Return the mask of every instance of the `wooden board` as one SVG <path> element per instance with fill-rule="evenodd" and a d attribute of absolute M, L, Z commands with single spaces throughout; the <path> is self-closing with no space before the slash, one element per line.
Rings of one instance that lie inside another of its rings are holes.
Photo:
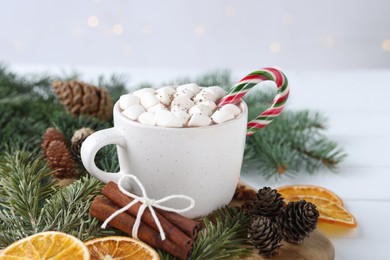
<path fill-rule="evenodd" d="M 297 245 L 288 243 L 283 241 L 280 250 L 280 255 L 270 258 L 273 260 L 316 260 L 333 260 L 335 257 L 335 251 L 333 245 L 330 240 L 317 229 L 312 233 L 310 237 L 306 239 L 301 243 Z M 256 193 L 255 189 L 249 186 L 244 183 L 240 182 L 238 186 L 241 190 L 244 190 L 244 198 L 252 197 Z M 244 259 L 251 260 L 256 260 L 267 259 L 258 255 L 258 251 L 254 250 L 253 256 L 251 256 Z M 242 204 L 244 201 L 236 197 L 241 197 L 243 196 L 236 196 L 229 205 L 233 206 L 237 206 Z"/>

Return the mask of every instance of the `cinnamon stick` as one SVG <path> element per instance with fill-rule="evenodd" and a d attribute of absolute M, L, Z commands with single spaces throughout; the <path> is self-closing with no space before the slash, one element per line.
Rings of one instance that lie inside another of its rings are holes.
<path fill-rule="evenodd" d="M 191 249 L 191 247 L 180 247 L 167 239 L 163 241 L 160 236 L 159 232 L 158 232 L 147 225 L 141 222 L 138 232 L 138 237 L 143 241 L 149 244 L 154 247 L 162 249 L 177 257 L 181 259 L 188 259 Z M 90 208 L 90 215 L 102 221 L 104 221 L 112 214 L 120 208 L 117 206 L 104 196 L 98 195 L 94 200 Z M 122 231 L 130 235 L 132 234 L 132 229 L 136 218 L 125 212 L 120 214 L 110 221 L 109 225 Z"/>
<path fill-rule="evenodd" d="M 165 211 L 160 209 L 156 209 L 156 211 L 177 227 L 187 235 L 195 239 L 197 236 L 202 227 L 201 223 L 199 222 L 183 216 L 174 212 Z"/>
<path fill-rule="evenodd" d="M 167 229 L 171 229 L 172 224 L 183 232 L 172 231 L 166 232 L 168 238 L 172 239 L 173 242 L 181 243 L 177 245 L 187 244 L 189 242 L 186 240 L 181 240 L 185 238 L 182 235 L 178 236 L 178 235 L 183 233 L 189 237 L 192 244 L 192 239 L 195 239 L 198 233 L 201 228 L 200 222 L 187 218 L 179 214 L 162 210 L 155 208 L 156 213 L 165 231 Z M 114 182 L 110 182 L 102 189 L 102 194 L 109 198 L 113 202 L 119 207 L 123 207 L 127 205 L 133 201 L 133 198 L 131 198 L 122 193 Z M 153 218 L 152 217 L 149 209 L 146 209 L 142 219 L 146 223 L 155 229 L 158 230 Z M 136 216 L 141 203 L 137 203 L 127 211 L 130 215 Z"/>

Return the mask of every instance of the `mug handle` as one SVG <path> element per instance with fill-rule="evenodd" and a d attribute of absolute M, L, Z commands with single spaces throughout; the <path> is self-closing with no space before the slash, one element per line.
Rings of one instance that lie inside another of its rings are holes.
<path fill-rule="evenodd" d="M 247 124 L 247 136 L 250 136 L 260 129 L 266 126 L 275 118 L 281 113 L 284 107 L 289 95 L 290 89 L 287 78 L 284 73 L 277 69 L 273 68 L 264 68 L 255 71 L 249 74 L 242 79 L 230 89 L 226 96 L 219 101 L 218 106 L 221 107 L 226 104 L 233 104 L 239 102 L 244 95 L 254 87 L 261 82 L 266 80 L 270 80 L 275 82 L 278 89 L 275 97 L 270 107 L 263 112 Z"/>
<path fill-rule="evenodd" d="M 101 148 L 107 145 L 114 144 L 118 145 L 124 149 L 126 149 L 126 143 L 124 138 L 122 134 L 114 127 L 106 129 L 104 129 L 96 132 L 91 135 L 82 143 L 81 152 L 80 151 L 82 162 L 87 171 L 94 176 L 106 184 L 110 181 L 118 182 L 119 178 L 125 174 L 120 171 L 116 173 L 107 172 L 102 170 L 97 167 L 94 160 L 97 153 Z"/>

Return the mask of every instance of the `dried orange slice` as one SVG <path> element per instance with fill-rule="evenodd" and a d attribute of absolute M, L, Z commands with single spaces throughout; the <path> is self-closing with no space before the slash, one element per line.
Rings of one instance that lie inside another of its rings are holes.
<path fill-rule="evenodd" d="M 285 186 L 278 188 L 277 189 L 277 190 L 284 198 L 298 196 L 304 196 L 317 197 L 321 198 L 326 199 L 340 205 L 340 206 L 344 206 L 344 204 L 341 198 L 337 195 L 331 191 L 325 188 L 319 186 L 311 185 L 287 185 L 289 186 Z"/>
<path fill-rule="evenodd" d="M 56 260 L 64 259 L 65 260 L 69 259 L 80 260 L 90 260 L 90 255 L 88 249 L 80 240 L 73 236 L 60 232 L 49 231 L 36 234 L 17 241 L 6 248 L 0 253 L 0 260 L 16 259 L 20 260 L 24 259 L 27 260 L 43 260 L 47 259 Z"/>
<path fill-rule="evenodd" d="M 315 204 L 320 214 L 318 221 L 326 223 L 333 224 L 349 228 L 354 228 L 358 225 L 353 215 L 349 212 L 342 206 L 334 202 L 327 199 L 317 197 L 307 196 L 293 196 L 295 197 L 289 197 L 285 198 L 286 202 L 302 200 L 305 200 L 314 204 Z"/>
<path fill-rule="evenodd" d="M 117 259 L 126 260 L 134 259 L 141 260 L 151 259 L 152 260 L 156 260 L 160 259 L 158 253 L 152 248 L 146 244 L 138 240 L 132 238 L 119 236 L 111 236 L 109 237 L 99 238 L 95 239 L 85 242 L 91 256 L 91 260 L 104 260 L 109 259 L 113 260 Z"/>

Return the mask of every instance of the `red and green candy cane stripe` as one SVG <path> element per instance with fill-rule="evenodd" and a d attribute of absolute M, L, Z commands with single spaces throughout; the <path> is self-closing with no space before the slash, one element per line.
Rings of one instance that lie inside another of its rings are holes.
<path fill-rule="evenodd" d="M 250 136 L 260 129 L 266 126 L 275 118 L 281 113 L 284 107 L 288 97 L 290 89 L 288 83 L 287 77 L 280 71 L 274 68 L 264 68 L 255 71 L 249 74 L 232 87 L 225 97 L 220 100 L 218 104 L 218 107 L 228 104 L 233 104 L 239 102 L 243 96 L 255 86 L 259 83 L 266 80 L 270 80 L 275 82 L 278 89 L 277 93 L 273 101 L 271 106 L 254 119 L 247 124 L 247 135 Z"/>

